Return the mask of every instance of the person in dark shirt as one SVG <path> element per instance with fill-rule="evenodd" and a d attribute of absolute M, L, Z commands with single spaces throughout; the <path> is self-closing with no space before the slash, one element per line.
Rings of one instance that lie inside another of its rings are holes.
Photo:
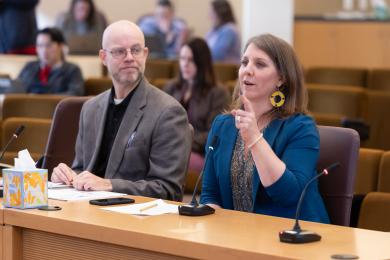
<path fill-rule="evenodd" d="M 72 168 L 62 163 L 55 167 L 51 178 L 52 182 L 61 182 L 72 185 L 79 190 L 102 190 L 174 200 L 182 200 L 185 177 L 191 146 L 191 138 L 190 129 L 186 113 L 183 107 L 172 97 L 148 83 L 144 76 L 145 67 L 148 49 L 145 45 L 144 35 L 138 26 L 131 22 L 122 20 L 109 25 L 104 32 L 102 44 L 103 48 L 99 53 L 101 60 L 108 70 L 112 78 L 113 88 L 87 101 L 83 106 L 80 117 L 79 130 L 76 145 L 76 153 Z"/>
<path fill-rule="evenodd" d="M 15 89 L 11 89 L 7 92 L 22 92 L 40 94 L 54 94 L 77 95 L 83 95 L 84 91 L 84 83 L 80 68 L 76 65 L 65 60 L 64 48 L 65 40 L 60 30 L 53 28 L 45 28 L 37 33 L 36 45 L 38 56 L 38 60 L 27 63 L 19 75 L 15 83 Z"/>
<path fill-rule="evenodd" d="M 214 72 L 210 50 L 206 42 L 200 38 L 194 38 L 184 44 L 180 51 L 179 58 L 179 77 L 170 82 L 165 86 L 164 90 L 169 94 L 176 98 L 183 106 L 187 111 L 189 121 L 194 128 L 194 136 L 193 140 L 192 151 L 204 155 L 204 149 L 206 142 L 208 133 L 215 116 L 222 112 L 228 107 L 229 99 L 228 91 L 224 88 L 217 85 Z"/>

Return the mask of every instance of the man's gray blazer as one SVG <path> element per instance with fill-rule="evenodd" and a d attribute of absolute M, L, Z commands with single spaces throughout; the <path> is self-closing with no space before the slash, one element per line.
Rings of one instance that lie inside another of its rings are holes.
<path fill-rule="evenodd" d="M 105 174 L 105 179 L 111 179 L 113 191 L 136 195 L 175 200 L 181 200 L 189 156 L 191 149 L 191 134 L 186 112 L 176 100 L 167 94 L 149 84 L 146 79 L 142 79 L 131 100 L 124 115 L 112 147 Z M 76 154 L 72 167 L 75 171 L 92 170 L 96 161 L 102 140 L 107 109 L 109 102 L 111 89 L 87 101 L 82 108 L 76 145 Z"/>

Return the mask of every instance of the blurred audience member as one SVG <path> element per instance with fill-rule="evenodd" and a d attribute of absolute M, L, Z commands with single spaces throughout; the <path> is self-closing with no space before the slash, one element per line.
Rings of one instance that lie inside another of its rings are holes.
<path fill-rule="evenodd" d="M 71 54 L 97 54 L 100 49 L 100 42 L 103 32 L 107 25 L 106 17 L 96 9 L 93 0 L 72 0 L 69 11 L 60 15 L 57 20 L 57 27 L 61 29 L 63 32 L 67 41 Z"/>
<path fill-rule="evenodd" d="M 212 24 L 212 29 L 208 32 L 206 36 L 207 42 L 211 50 L 212 56 L 214 62 L 219 62 L 239 64 L 240 60 L 240 52 L 241 46 L 239 33 L 235 21 L 234 15 L 231 6 L 227 0 L 213 0 L 211 3 L 211 8 L 209 13 Z"/>
<path fill-rule="evenodd" d="M 154 15 L 147 15 L 142 17 L 138 20 L 138 24 L 145 35 L 146 39 L 146 44 L 150 51 L 151 58 L 176 58 L 181 47 L 188 37 L 188 29 L 185 21 L 179 18 L 175 17 L 174 7 L 170 0 L 158 0 L 156 6 Z M 161 50 L 158 48 L 163 47 Z"/>
<path fill-rule="evenodd" d="M 35 54 L 35 40 L 37 29 L 35 10 L 39 0 L 0 0 L 0 53 L 19 54 Z"/>
<path fill-rule="evenodd" d="M 39 60 L 27 63 L 18 77 L 16 89 L 21 88 L 22 92 L 30 93 L 47 94 L 82 95 L 84 91 L 83 80 L 80 68 L 76 65 L 65 61 L 64 48 L 65 40 L 60 30 L 55 28 L 46 28 L 37 32 L 36 47 Z"/>
<path fill-rule="evenodd" d="M 211 54 L 206 42 L 202 39 L 198 38 L 194 38 L 187 43 L 181 48 L 179 56 L 179 65 L 180 69 L 178 78 L 169 83 L 164 90 L 178 100 L 187 111 L 189 121 L 194 128 L 194 136 L 193 140 L 192 151 L 203 155 L 209 129 L 215 116 L 223 111 L 227 106 L 229 101 L 228 92 L 223 88 L 217 86 L 212 63 Z"/>

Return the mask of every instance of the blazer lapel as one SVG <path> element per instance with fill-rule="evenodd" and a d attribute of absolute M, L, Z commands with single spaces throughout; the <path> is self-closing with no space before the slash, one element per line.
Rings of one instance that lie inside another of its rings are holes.
<path fill-rule="evenodd" d="M 146 79 L 143 78 L 140 83 L 138 87 L 134 90 L 135 92 L 128 106 L 124 115 L 113 144 L 112 149 L 110 154 L 106 171 L 105 178 L 113 178 L 123 158 L 127 143 L 132 134 L 136 131 L 138 125 L 143 116 L 143 109 L 146 105 L 147 93 L 147 85 L 149 84 Z"/>
<path fill-rule="evenodd" d="M 231 162 L 234 148 L 238 134 L 238 130 L 235 126 L 233 116 L 226 122 L 226 126 L 222 128 L 220 132 L 223 136 L 223 138 L 220 138 L 221 142 L 220 147 L 216 150 L 218 155 L 219 152 L 221 156 L 218 156 L 218 160 L 221 160 L 215 165 L 219 165 L 221 168 L 220 170 L 216 169 L 218 175 L 221 175 L 217 178 L 220 180 L 220 188 L 222 195 L 223 200 L 224 208 L 233 209 L 233 205 L 231 179 Z M 226 151 L 230 151 L 227 154 Z"/>
<path fill-rule="evenodd" d="M 281 127 L 282 127 L 282 123 L 283 121 L 279 119 L 274 119 L 268 126 L 265 130 L 263 134 L 264 138 L 270 146 L 272 148 L 274 148 L 275 142 Z M 254 208 L 255 203 L 256 205 L 256 199 L 259 188 L 262 184 L 260 183 L 259 174 L 255 166 L 254 168 L 252 182 L 252 190 L 253 206 L 253 210 Z"/>
<path fill-rule="evenodd" d="M 111 90 L 107 90 L 104 96 L 100 99 L 96 110 L 96 114 L 95 118 L 94 125 L 93 124 L 94 129 L 97 129 L 97 133 L 96 136 L 92 136 L 92 138 L 96 138 L 95 150 L 94 151 L 91 159 L 89 164 L 87 168 L 88 171 L 92 171 L 93 167 L 94 166 L 100 150 L 102 140 L 105 127 L 105 123 L 107 114 L 107 108 L 108 106 L 111 93 Z M 104 116 L 99 116 L 102 115 Z"/>

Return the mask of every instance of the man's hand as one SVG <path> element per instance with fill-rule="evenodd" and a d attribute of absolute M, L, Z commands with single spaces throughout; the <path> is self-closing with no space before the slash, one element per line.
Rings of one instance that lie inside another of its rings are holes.
<path fill-rule="evenodd" d="M 54 168 L 52 173 L 51 180 L 52 182 L 59 183 L 64 183 L 67 185 L 71 185 L 73 181 L 73 180 L 77 175 L 72 169 L 65 164 L 64 163 L 60 163 L 57 167 Z"/>
<path fill-rule="evenodd" d="M 101 178 L 87 171 L 83 171 L 83 172 L 76 176 L 73 180 L 73 186 L 78 190 L 85 190 L 104 191 L 112 191 L 112 185 L 110 180 Z"/>

